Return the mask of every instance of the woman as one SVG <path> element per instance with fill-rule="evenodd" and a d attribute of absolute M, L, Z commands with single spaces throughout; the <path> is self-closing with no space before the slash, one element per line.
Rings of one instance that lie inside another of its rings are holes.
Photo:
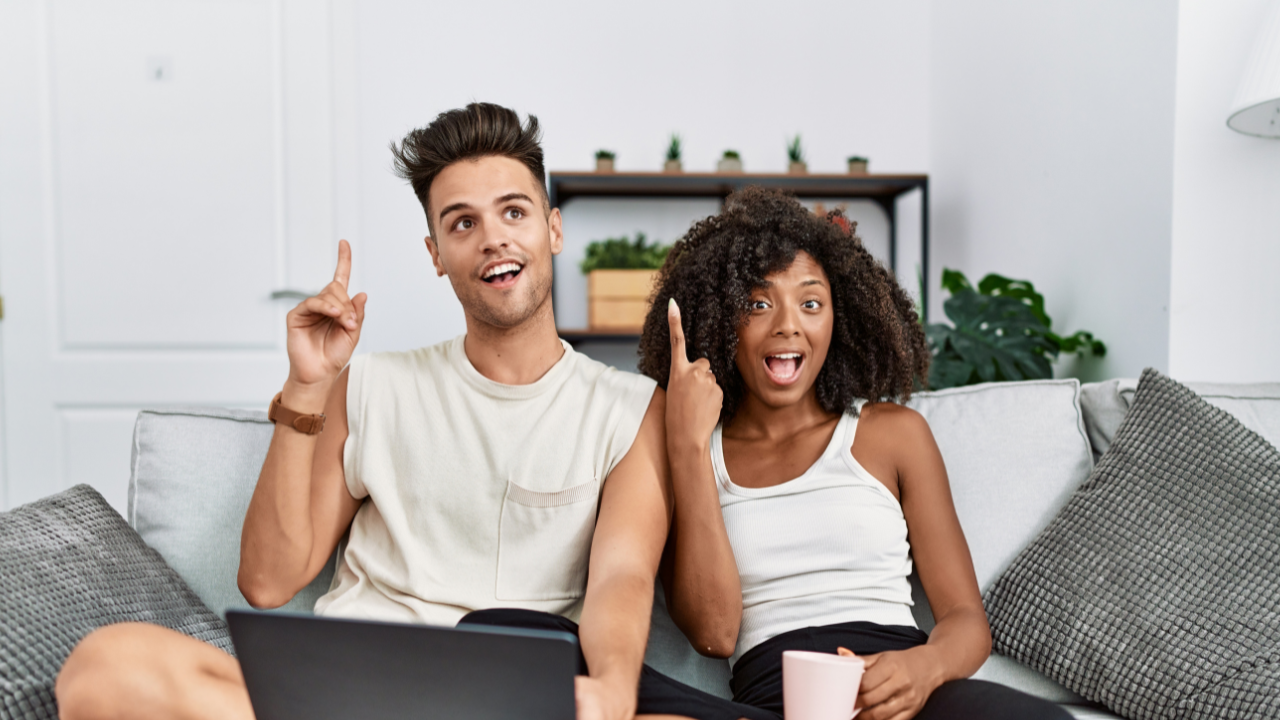
<path fill-rule="evenodd" d="M 966 680 L 988 658 L 991 640 L 969 552 L 952 503 L 943 461 L 924 418 L 899 404 L 927 375 L 929 351 L 910 298 L 853 234 L 849 222 L 837 212 L 820 218 L 782 194 L 750 188 L 732 196 L 721 214 L 698 223 L 673 249 L 662 271 L 642 339 L 640 369 L 667 389 L 666 430 L 677 507 L 661 573 L 672 618 L 702 654 L 731 658 L 734 701 L 782 714 L 781 655 L 784 650 L 853 651 L 867 662 L 858 702 L 865 720 L 905 720 L 909 718 L 1070 718 L 1056 705 L 990 682 Z M 937 622 L 930 636 L 915 627 L 909 579 L 914 563 Z"/>

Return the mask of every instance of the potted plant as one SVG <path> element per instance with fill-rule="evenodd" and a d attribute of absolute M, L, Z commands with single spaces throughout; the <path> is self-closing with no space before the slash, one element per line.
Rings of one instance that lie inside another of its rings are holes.
<path fill-rule="evenodd" d="M 588 276 L 588 324 L 590 329 L 626 332 L 640 332 L 649 309 L 654 280 L 671 247 L 655 243 L 649 243 L 643 233 L 637 233 L 634 242 L 625 236 L 593 241 L 587 246 L 585 259 L 580 263 L 581 271 Z"/>
<path fill-rule="evenodd" d="M 787 145 L 787 153 L 789 161 L 789 174 L 807 174 L 807 164 L 805 161 L 803 149 L 801 143 L 801 137 L 798 133 Z"/>
<path fill-rule="evenodd" d="M 743 165 L 739 153 L 734 150 L 725 150 L 722 157 L 717 164 L 717 172 L 724 173 L 739 173 L 743 172 Z"/>
<path fill-rule="evenodd" d="M 595 155 L 596 161 L 596 173 L 610 173 L 614 172 L 614 163 L 616 156 L 614 152 L 602 149 L 597 151 Z"/>
<path fill-rule="evenodd" d="M 677 173 L 682 172 L 681 156 L 682 152 L 680 135 L 672 133 L 666 153 L 666 159 L 664 165 L 664 172 L 673 173 Z"/>
<path fill-rule="evenodd" d="M 848 173 L 852 175 L 864 175 L 868 173 L 868 165 L 869 161 L 867 158 L 859 156 L 851 156 L 847 158 L 848 166 Z"/>
<path fill-rule="evenodd" d="M 1012 279 L 996 274 L 988 274 L 974 287 L 962 272 L 944 268 L 941 284 L 952 296 L 944 302 L 944 311 L 953 324 L 932 323 L 924 327 L 932 355 L 929 373 L 929 388 L 935 390 L 986 382 L 1053 378 L 1052 363 L 1063 353 L 1105 357 L 1106 345 L 1084 329 L 1064 337 L 1052 331 L 1052 321 L 1045 312 L 1044 298 L 1029 281 Z"/>

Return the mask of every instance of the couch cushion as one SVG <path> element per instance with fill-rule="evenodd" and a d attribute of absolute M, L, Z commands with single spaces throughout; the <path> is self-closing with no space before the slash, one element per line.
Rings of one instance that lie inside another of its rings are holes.
<path fill-rule="evenodd" d="M 1038 669 L 1091 700 L 1134 719 L 1231 717 L 1270 718 L 1280 716 L 1280 489 L 1280 451 L 1232 416 L 1166 377 L 1152 370 L 1145 371 L 1126 417 L 1093 474 L 1044 533 L 1031 544 L 988 592 L 985 598 L 997 649 Z"/>
<path fill-rule="evenodd" d="M 0 515 L 0 718 L 33 720 L 58 717 L 53 685 L 65 658 L 84 636 L 101 626 L 128 621 L 150 622 L 177 630 L 231 652 L 232 647 L 225 623 L 208 609 L 166 562 L 136 534 L 97 492 L 87 485 L 82 485 Z"/>
<path fill-rule="evenodd" d="M 1083 425 L 1078 401 L 1079 381 L 1068 379 L 983 384 L 914 395 L 908 405 L 926 417 L 945 461 L 956 508 L 973 558 L 980 589 L 985 590 L 1021 550 L 1050 521 L 1092 469 L 1091 449 Z"/>
<path fill-rule="evenodd" d="M 1280 383 L 1236 384 L 1206 383 L 1184 383 L 1187 387 L 1210 403 L 1227 411 L 1274 446 L 1280 447 Z M 1114 379 L 1103 382 L 1086 384 L 1081 387 L 1081 406 L 1086 428 L 1093 450 L 1095 461 L 1109 448 L 1112 439 L 1132 401 L 1138 383 L 1137 379 Z"/>
<path fill-rule="evenodd" d="M 135 427 L 129 495 L 129 520 L 138 533 L 174 567 L 209 607 L 219 614 L 232 607 L 249 607 L 236 585 L 242 524 L 274 430 L 265 412 L 209 408 L 180 408 L 140 411 Z M 311 613 L 316 600 L 329 589 L 333 571 L 332 564 L 281 610 Z"/>

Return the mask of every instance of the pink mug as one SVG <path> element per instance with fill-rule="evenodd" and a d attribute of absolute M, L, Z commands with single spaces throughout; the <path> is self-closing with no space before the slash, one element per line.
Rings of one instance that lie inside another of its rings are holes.
<path fill-rule="evenodd" d="M 785 720 L 851 720 L 861 709 L 854 709 L 865 664 L 860 657 L 803 651 L 784 651 L 783 656 L 783 695 Z"/>

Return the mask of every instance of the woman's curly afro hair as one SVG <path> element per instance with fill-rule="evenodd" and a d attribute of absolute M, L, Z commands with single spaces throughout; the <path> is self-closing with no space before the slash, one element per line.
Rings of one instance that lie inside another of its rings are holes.
<path fill-rule="evenodd" d="M 815 383 L 818 403 L 828 412 L 843 413 L 858 399 L 903 401 L 927 378 L 930 353 L 912 301 L 887 269 L 874 259 L 853 232 L 853 225 L 838 210 L 823 217 L 806 210 L 793 196 L 750 186 L 730 196 L 722 212 L 695 223 L 687 235 L 675 244 L 657 277 L 653 302 L 645 321 L 640 346 L 639 370 L 666 388 L 669 379 L 671 350 L 667 313 L 669 298 L 679 303 L 690 361 L 705 356 L 724 394 L 721 422 L 732 420 L 747 391 L 735 363 L 739 327 L 749 320 L 750 293 L 764 286 L 768 275 L 787 269 L 802 250 L 823 266 L 832 287 L 834 322 L 830 350 Z"/>

